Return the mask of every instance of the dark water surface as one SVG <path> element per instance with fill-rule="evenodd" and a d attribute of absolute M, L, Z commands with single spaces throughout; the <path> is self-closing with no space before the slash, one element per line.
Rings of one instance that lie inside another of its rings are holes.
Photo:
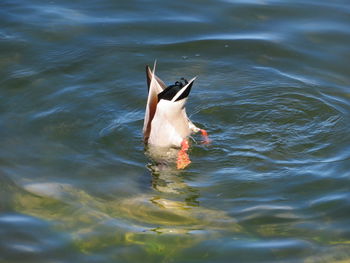
<path fill-rule="evenodd" d="M 332 1 L 233 0 L 149 1 L 143 0 L 121 1 L 44 1 L 2 0 L 0 6 L 0 262 L 273 262 L 350 262 L 350 2 L 346 0 Z M 187 107 L 188 114 L 197 125 L 208 130 L 212 143 L 208 146 L 193 142 L 190 154 L 192 163 L 188 169 L 180 172 L 170 168 L 156 172 L 144 152 L 141 135 L 147 91 L 144 70 L 145 64 L 153 64 L 154 59 L 158 60 L 158 75 L 170 84 L 182 77 L 190 78 L 197 75 Z"/>

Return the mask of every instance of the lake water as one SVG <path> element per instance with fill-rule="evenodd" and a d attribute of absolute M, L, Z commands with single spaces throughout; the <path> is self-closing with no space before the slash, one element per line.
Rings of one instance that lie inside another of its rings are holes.
<path fill-rule="evenodd" d="M 104 0 L 70 1 L 2 0 L 0 7 L 0 262 L 92 262 L 350 262 L 350 2 L 346 0 L 322 1 L 260 0 L 120 1 Z M 196 125 L 207 130 L 212 141 L 210 145 L 202 145 L 196 134 L 190 150 L 191 166 L 181 171 L 168 167 L 159 171 L 147 157 L 142 140 L 142 129 L 147 92 L 145 64 L 152 65 L 157 58 L 157 74 L 169 85 L 182 77 L 191 78 L 198 75 L 187 104 L 187 112 Z"/>

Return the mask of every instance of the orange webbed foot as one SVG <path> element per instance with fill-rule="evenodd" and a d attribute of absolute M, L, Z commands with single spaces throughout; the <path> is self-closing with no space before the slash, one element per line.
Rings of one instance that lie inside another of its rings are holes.
<path fill-rule="evenodd" d="M 177 164 L 177 169 L 183 169 L 187 167 L 191 162 L 187 153 L 187 151 L 189 148 L 189 143 L 187 139 L 184 139 L 181 144 L 181 148 L 178 153 Z"/>
<path fill-rule="evenodd" d="M 200 129 L 201 133 L 202 133 L 203 141 L 204 144 L 209 144 L 210 143 L 210 139 L 209 139 L 207 131 L 203 129 Z"/>

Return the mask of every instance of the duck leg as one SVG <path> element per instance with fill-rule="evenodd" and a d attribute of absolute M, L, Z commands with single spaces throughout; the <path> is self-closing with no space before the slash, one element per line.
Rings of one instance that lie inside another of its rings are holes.
<path fill-rule="evenodd" d="M 208 144 L 210 143 L 210 139 L 209 139 L 207 131 L 205 129 L 201 129 L 197 127 L 189 120 L 189 126 L 191 130 L 195 133 L 201 132 L 203 138 L 203 142 L 204 144 Z"/>
<path fill-rule="evenodd" d="M 189 148 L 189 144 L 188 139 L 184 139 L 181 144 L 181 148 L 178 153 L 177 164 L 177 169 L 183 169 L 187 167 L 191 162 L 187 153 L 187 151 Z"/>

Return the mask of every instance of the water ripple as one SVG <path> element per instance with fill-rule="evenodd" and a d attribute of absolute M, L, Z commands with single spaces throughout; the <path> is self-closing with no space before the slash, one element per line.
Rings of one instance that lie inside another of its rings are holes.
<path fill-rule="evenodd" d="M 232 262 L 337 262 L 349 260 L 349 236 L 350 117 L 349 72 L 350 6 L 345 0 L 322 2 L 311 0 L 301 1 L 259 0 L 239 1 L 228 0 L 178 1 L 123 1 L 101 0 L 45 2 L 39 1 L 3 0 L 0 9 L 0 64 L 1 70 L 0 107 L 1 137 L 0 162 L 0 261 L 7 262 L 117 262 Z M 178 78 L 198 75 L 186 107 L 191 119 L 200 127 L 208 130 L 211 144 L 203 146 L 200 135 L 194 135 L 189 153 L 192 163 L 187 169 L 180 171 L 166 165 L 158 166 L 150 162 L 144 152 L 142 129 L 147 90 L 144 67 L 158 59 L 157 74 L 169 85 Z"/>

